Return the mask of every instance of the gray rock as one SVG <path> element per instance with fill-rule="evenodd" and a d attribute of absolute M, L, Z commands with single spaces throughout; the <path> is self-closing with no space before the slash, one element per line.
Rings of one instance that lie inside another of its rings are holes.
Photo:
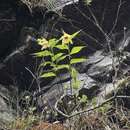
<path fill-rule="evenodd" d="M 104 57 L 102 53 L 104 52 L 101 50 L 100 51 L 96 51 L 93 55 L 88 57 L 87 64 L 93 64 L 97 63 L 103 59 Z"/>
<path fill-rule="evenodd" d="M 100 51 L 96 51 L 94 54 L 87 57 L 87 61 L 82 63 L 83 64 L 79 64 L 81 65 L 77 67 L 80 69 L 78 69 L 80 73 L 83 73 L 87 71 L 90 66 L 99 62 L 105 57 L 102 55 L 103 51 L 102 50 Z"/>
<path fill-rule="evenodd" d="M 86 74 L 79 74 L 79 78 L 77 78 L 81 81 L 80 82 L 79 97 L 81 95 L 85 95 L 89 98 L 87 99 L 91 99 L 92 97 L 97 95 L 98 94 L 99 86 L 100 88 L 100 83 L 96 81 L 90 77 Z"/>
<path fill-rule="evenodd" d="M 130 51 L 130 31 L 128 31 L 123 38 L 119 44 L 118 49 L 120 52 L 126 51 Z"/>
<path fill-rule="evenodd" d="M 8 91 L 13 88 L 10 86 L 9 90 L 6 85 L 6 87 L 2 85 L 0 85 L 0 125 L 8 123 L 12 121 L 13 121 L 15 116 L 14 115 L 15 113 L 12 107 L 13 103 L 14 100 L 12 95 L 17 95 L 13 92 L 15 91 Z"/>
<path fill-rule="evenodd" d="M 112 66 L 113 62 L 113 61 L 110 55 L 106 56 L 102 59 L 102 60 L 97 63 L 92 65 L 88 70 L 87 73 L 88 75 L 96 80 L 100 81 L 101 82 L 110 82 L 112 77 L 110 76 L 112 76 L 113 68 Z M 117 65 L 118 63 L 118 61 L 117 63 L 116 58 L 114 58 L 116 63 Z"/>
<path fill-rule="evenodd" d="M 93 79 L 87 75 L 85 74 L 79 74 L 79 79 L 81 82 L 81 87 L 83 88 L 90 89 L 94 86 L 97 86 L 97 82 Z"/>
<path fill-rule="evenodd" d="M 88 57 L 86 62 L 81 64 L 82 65 L 78 66 L 79 70 L 80 73 L 84 73 L 86 72 L 89 77 L 93 78 L 93 79 L 101 82 L 105 80 L 105 82 L 110 82 L 112 79 L 111 78 L 113 70 L 112 63 L 113 65 L 113 58 L 112 60 L 111 55 L 107 54 L 108 55 L 103 54 L 103 50 L 99 50 L 101 51 L 96 51 L 93 55 L 89 56 Z M 114 61 L 116 65 L 118 65 L 117 58 L 114 57 Z"/>
<path fill-rule="evenodd" d="M 50 88 L 46 93 L 42 90 L 41 92 L 34 96 L 39 96 L 37 97 L 38 101 L 38 105 L 41 109 L 42 108 L 46 106 L 51 107 L 51 109 L 53 108 L 56 102 L 60 97 L 61 96 L 64 94 L 68 94 L 68 89 L 65 89 L 65 86 L 70 86 L 70 78 L 68 78 L 67 74 L 63 75 L 62 74 L 60 81 L 61 82 L 54 82 L 55 80 L 52 82 L 51 88 L 48 84 L 48 86 L 46 86 L 46 88 Z M 78 79 L 80 82 L 80 86 L 78 90 L 74 90 L 76 91 L 74 92 L 79 91 L 80 95 L 84 94 L 88 96 L 89 98 L 95 95 L 99 87 L 99 84 L 94 80 L 90 77 L 84 73 L 85 74 L 78 74 Z M 65 76 L 68 80 L 61 80 L 61 79 L 65 79 Z M 63 76 L 64 78 L 62 78 Z"/>

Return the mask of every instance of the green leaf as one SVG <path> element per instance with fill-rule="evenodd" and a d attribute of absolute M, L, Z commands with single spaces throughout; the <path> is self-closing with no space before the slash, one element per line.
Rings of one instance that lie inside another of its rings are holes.
<path fill-rule="evenodd" d="M 84 46 L 76 46 L 78 47 L 73 47 L 70 53 L 71 55 L 74 54 L 78 53 L 79 52 L 84 48 L 86 47 Z"/>
<path fill-rule="evenodd" d="M 97 102 L 96 97 L 95 96 L 92 100 L 92 104 L 95 108 L 97 104 Z"/>
<path fill-rule="evenodd" d="M 55 38 L 54 39 L 50 39 L 49 42 L 49 44 L 52 48 L 55 47 L 56 43 L 57 45 L 57 42 Z"/>
<path fill-rule="evenodd" d="M 74 89 L 78 89 L 80 86 L 80 82 L 81 81 L 77 80 L 78 75 L 78 71 L 73 67 L 72 66 L 71 71 L 72 82 L 72 86 Z"/>
<path fill-rule="evenodd" d="M 86 103 L 88 98 L 87 97 L 86 95 L 82 95 L 82 98 L 79 100 L 83 103 Z"/>
<path fill-rule="evenodd" d="M 80 85 L 81 82 L 77 80 L 73 80 L 72 85 L 73 89 L 77 89 L 75 90 L 79 89 Z"/>
<path fill-rule="evenodd" d="M 55 55 L 55 59 L 57 59 L 61 57 L 64 53 L 59 53 Z"/>
<path fill-rule="evenodd" d="M 37 57 L 43 57 L 48 56 L 52 56 L 52 53 L 50 51 L 46 50 L 44 51 L 43 51 L 35 53 L 33 54 Z"/>
<path fill-rule="evenodd" d="M 75 59 L 71 59 L 70 64 L 74 64 L 84 62 L 87 60 L 84 58 L 73 58 Z"/>
<path fill-rule="evenodd" d="M 68 50 L 68 46 L 66 45 L 56 45 L 55 47 L 61 50 L 66 50 L 64 49 Z"/>
<path fill-rule="evenodd" d="M 60 57 L 57 59 L 57 62 L 63 61 L 68 55 L 65 55 Z"/>
<path fill-rule="evenodd" d="M 59 65 L 55 68 L 58 70 L 63 69 L 69 69 L 69 65 L 63 64 L 65 65 Z"/>
<path fill-rule="evenodd" d="M 71 35 L 72 38 L 75 38 L 81 31 L 82 30 L 78 31 Z"/>
<path fill-rule="evenodd" d="M 57 61 L 59 57 L 60 58 L 64 53 L 59 53 L 55 55 L 52 57 L 53 62 L 54 61 Z"/>
<path fill-rule="evenodd" d="M 76 79 L 78 73 L 76 69 L 73 67 L 71 69 L 71 75 L 73 79 Z"/>
<path fill-rule="evenodd" d="M 39 77 L 46 78 L 51 77 L 55 77 L 57 75 L 53 72 L 49 72 L 45 73 Z"/>

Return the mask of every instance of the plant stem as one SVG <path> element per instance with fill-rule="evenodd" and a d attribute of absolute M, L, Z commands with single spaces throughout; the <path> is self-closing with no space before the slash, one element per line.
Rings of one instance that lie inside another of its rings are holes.
<path fill-rule="evenodd" d="M 68 50 L 69 60 L 69 70 L 70 76 L 72 79 L 70 81 L 70 88 L 71 94 L 73 94 L 72 81 L 73 80 L 72 73 L 72 67 L 70 62 L 71 60 L 70 50 L 70 46 L 68 46 Z"/>

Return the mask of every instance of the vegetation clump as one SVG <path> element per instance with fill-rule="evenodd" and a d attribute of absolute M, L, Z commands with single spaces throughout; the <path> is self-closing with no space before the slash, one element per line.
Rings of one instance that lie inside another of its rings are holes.
<path fill-rule="evenodd" d="M 78 89 L 80 85 L 78 79 L 77 80 L 78 73 L 74 66 L 75 64 L 80 63 L 86 61 L 86 58 L 80 57 L 78 56 L 77 58 L 76 54 L 77 54 L 86 46 L 79 46 L 75 44 L 74 44 L 73 39 L 81 32 L 79 31 L 71 35 L 63 31 L 63 36 L 57 39 L 58 38 L 53 38 L 49 40 L 45 39 L 46 38 L 41 38 L 37 39 L 38 44 L 41 46 L 41 51 L 34 54 L 36 57 L 40 57 L 44 59 L 43 63 L 40 64 L 40 68 L 41 67 L 45 68 L 43 67 L 49 66 L 48 69 L 45 70 L 40 76 L 40 77 L 45 78 L 60 76 L 61 74 L 61 70 L 65 70 L 69 73 L 71 78 L 72 78 L 70 82 L 70 88 L 72 92 L 73 90 L 71 89 Z"/>

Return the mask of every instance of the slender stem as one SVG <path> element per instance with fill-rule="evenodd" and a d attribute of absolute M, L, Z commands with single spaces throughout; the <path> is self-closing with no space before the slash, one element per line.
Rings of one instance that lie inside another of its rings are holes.
<path fill-rule="evenodd" d="M 54 48 L 50 48 L 50 50 L 52 54 L 51 58 L 54 57 L 55 59 L 55 55 L 53 49 Z M 51 62 L 55 67 L 53 67 L 54 69 L 55 74 L 56 72 L 55 68 L 56 66 L 56 65 L 53 60 L 52 58 L 51 61 Z"/>
<path fill-rule="evenodd" d="M 70 76 L 72 79 L 70 81 L 70 85 L 71 95 L 73 91 L 72 84 L 73 77 L 72 74 L 72 67 L 70 62 L 71 60 L 70 50 L 70 46 L 68 46 L 68 50 L 69 60 L 69 70 Z"/>

